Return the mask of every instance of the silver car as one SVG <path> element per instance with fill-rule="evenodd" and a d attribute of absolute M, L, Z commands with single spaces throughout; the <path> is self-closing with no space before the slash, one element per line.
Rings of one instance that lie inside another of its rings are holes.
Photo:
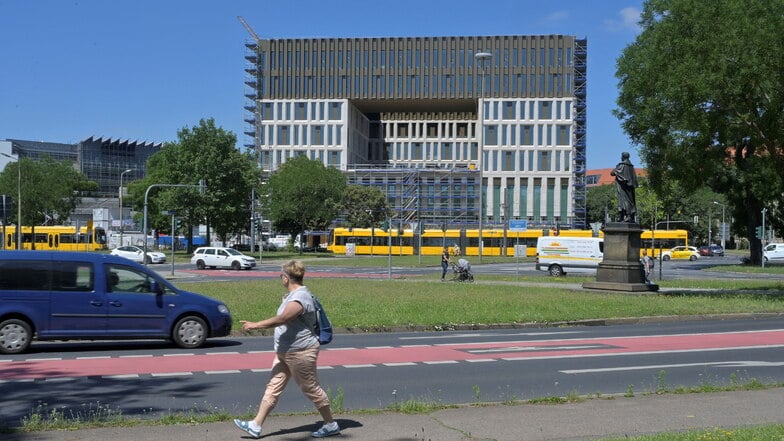
<path fill-rule="evenodd" d="M 127 245 L 118 247 L 111 251 L 112 255 L 120 256 L 139 263 L 145 263 L 149 264 L 156 263 L 161 264 L 166 262 L 166 255 L 162 252 L 147 250 L 146 261 L 144 255 L 144 249 L 133 245 Z"/>

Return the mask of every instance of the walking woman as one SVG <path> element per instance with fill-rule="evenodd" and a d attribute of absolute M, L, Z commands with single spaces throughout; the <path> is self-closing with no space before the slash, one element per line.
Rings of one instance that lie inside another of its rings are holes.
<path fill-rule="evenodd" d="M 441 281 L 445 281 L 445 277 L 450 261 L 450 257 L 449 252 L 447 247 L 443 247 L 443 249 L 441 257 L 441 264 L 442 270 Z"/>
<path fill-rule="evenodd" d="M 305 396 L 312 401 L 324 420 L 324 424 L 318 431 L 311 433 L 313 437 L 320 438 L 340 434 L 340 429 L 332 415 L 328 396 L 317 380 L 317 360 L 320 346 L 311 324 L 315 323 L 315 309 L 311 293 L 303 284 L 305 268 L 301 261 L 292 260 L 282 265 L 280 277 L 283 285 L 287 290 L 275 316 L 257 322 L 241 321 L 244 330 L 270 328 L 274 327 L 274 350 L 277 356 L 273 362 L 269 380 L 258 410 L 256 417 L 251 421 L 234 420 L 235 426 L 257 439 L 261 437 L 261 428 L 266 418 L 276 405 L 288 382 L 293 377 Z"/>

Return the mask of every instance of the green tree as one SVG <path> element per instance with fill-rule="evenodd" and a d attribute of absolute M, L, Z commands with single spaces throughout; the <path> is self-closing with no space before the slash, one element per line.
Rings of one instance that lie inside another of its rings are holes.
<path fill-rule="evenodd" d="M 589 223 L 599 222 L 604 224 L 607 217 L 614 219 L 617 212 L 617 197 L 614 183 L 609 185 L 599 185 L 588 188 L 586 197 L 587 215 L 587 219 Z"/>
<path fill-rule="evenodd" d="M 389 217 L 390 208 L 385 195 L 381 190 L 375 187 L 360 185 L 348 185 L 343 193 L 341 204 L 342 211 L 345 220 L 346 226 L 355 228 L 370 227 L 377 227 Z"/>
<path fill-rule="evenodd" d="M 249 220 L 251 187 L 259 180 L 259 172 L 251 157 L 235 148 L 236 138 L 234 134 L 216 126 L 213 119 L 202 119 L 197 126 L 184 128 L 178 131 L 178 141 L 164 144 L 161 150 L 150 157 L 147 163 L 147 174 L 145 179 L 132 183 L 129 188 L 136 206 L 143 208 L 145 191 L 153 184 L 191 185 L 195 187 L 165 187 L 151 189 L 148 200 L 148 225 L 164 232 L 171 230 L 171 218 L 160 213 L 164 210 L 174 210 L 187 228 L 189 244 L 192 248 L 192 227 L 205 223 L 208 228 L 208 238 L 212 229 L 224 243 L 233 235 L 246 230 Z M 207 191 L 202 194 L 196 186 L 203 180 Z"/>
<path fill-rule="evenodd" d="M 0 174 L 0 193 L 5 194 L 17 199 L 18 189 L 21 184 L 21 220 L 16 219 L 16 212 L 12 213 L 14 217 L 12 222 L 33 227 L 46 224 L 59 224 L 69 217 L 80 202 L 82 192 L 98 190 L 98 184 L 93 181 L 89 181 L 86 176 L 74 169 L 73 164 L 67 161 L 57 161 L 45 154 L 38 160 L 21 157 L 17 162 L 9 163 Z"/>
<path fill-rule="evenodd" d="M 264 211 L 274 224 L 277 230 L 295 236 L 307 230 L 319 230 L 327 228 L 336 217 L 339 211 L 346 182 L 345 178 L 339 170 L 325 167 L 320 161 L 311 160 L 301 155 L 286 162 L 270 176 L 267 187 L 269 194 L 265 201 Z"/>
<path fill-rule="evenodd" d="M 780 36 L 784 23 L 784 0 L 647 0 L 644 5 L 640 24 L 643 30 L 634 43 L 625 49 L 617 64 L 620 92 L 616 113 L 629 137 L 638 145 L 652 184 L 662 195 L 667 183 L 674 182 L 687 192 L 704 184 L 725 196 L 732 215 L 737 221 L 736 231 L 745 231 L 750 242 L 752 261 L 759 264 L 761 257 L 761 242 L 753 236 L 755 227 L 761 224 L 761 209 L 767 207 L 777 211 L 771 218 L 777 228 L 781 230 L 781 197 L 784 186 L 784 151 L 781 144 L 784 130 L 784 40 Z"/>

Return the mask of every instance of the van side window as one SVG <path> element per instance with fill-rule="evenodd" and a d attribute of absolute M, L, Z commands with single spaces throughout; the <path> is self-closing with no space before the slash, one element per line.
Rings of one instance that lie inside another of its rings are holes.
<path fill-rule="evenodd" d="M 22 261 L 2 260 L 0 263 L 0 289 L 7 290 L 36 291 L 45 291 L 49 289 L 50 285 L 50 272 L 51 262 L 47 261 L 40 261 L 28 260 Z"/>
<path fill-rule="evenodd" d="M 59 291 L 67 291 L 90 292 L 94 290 L 94 277 L 93 264 L 86 262 L 74 262 L 70 261 L 58 262 L 53 262 L 53 272 L 52 289 Z"/>
<path fill-rule="evenodd" d="M 105 269 L 107 288 L 107 292 L 138 293 L 149 293 L 158 294 L 152 291 L 152 282 L 154 279 L 149 275 L 132 268 L 119 265 L 106 265 Z"/>

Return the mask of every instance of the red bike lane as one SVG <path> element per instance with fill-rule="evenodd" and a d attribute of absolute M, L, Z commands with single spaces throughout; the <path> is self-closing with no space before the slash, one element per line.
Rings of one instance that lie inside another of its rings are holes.
<path fill-rule="evenodd" d="M 280 276 L 280 271 L 245 270 L 239 271 L 234 270 L 212 269 L 199 270 L 193 269 L 178 270 L 178 272 L 202 276 L 219 277 L 248 278 L 276 278 Z M 377 273 L 346 272 L 324 271 L 315 271 L 309 267 L 307 274 L 307 278 L 343 278 L 366 279 L 388 279 L 389 275 L 386 271 Z M 417 274 L 392 274 L 393 279 L 405 278 L 415 276 Z"/>
<path fill-rule="evenodd" d="M 414 345 L 368 348 L 324 348 L 319 358 L 319 367 L 379 366 L 400 364 L 515 360 L 530 360 L 561 357 L 614 356 L 628 354 L 645 354 L 671 352 L 704 351 L 770 347 L 784 347 L 784 330 L 649 336 L 638 336 L 586 339 L 523 340 L 507 342 L 488 342 L 428 345 Z M 106 357 L 86 357 L 71 359 L 32 359 L 13 361 L 0 361 L 0 381 L 23 381 L 86 377 L 115 377 L 147 375 L 187 375 L 197 373 L 226 373 L 269 369 L 275 353 L 266 352 L 221 352 L 202 354 L 176 353 L 171 354 Z"/>

